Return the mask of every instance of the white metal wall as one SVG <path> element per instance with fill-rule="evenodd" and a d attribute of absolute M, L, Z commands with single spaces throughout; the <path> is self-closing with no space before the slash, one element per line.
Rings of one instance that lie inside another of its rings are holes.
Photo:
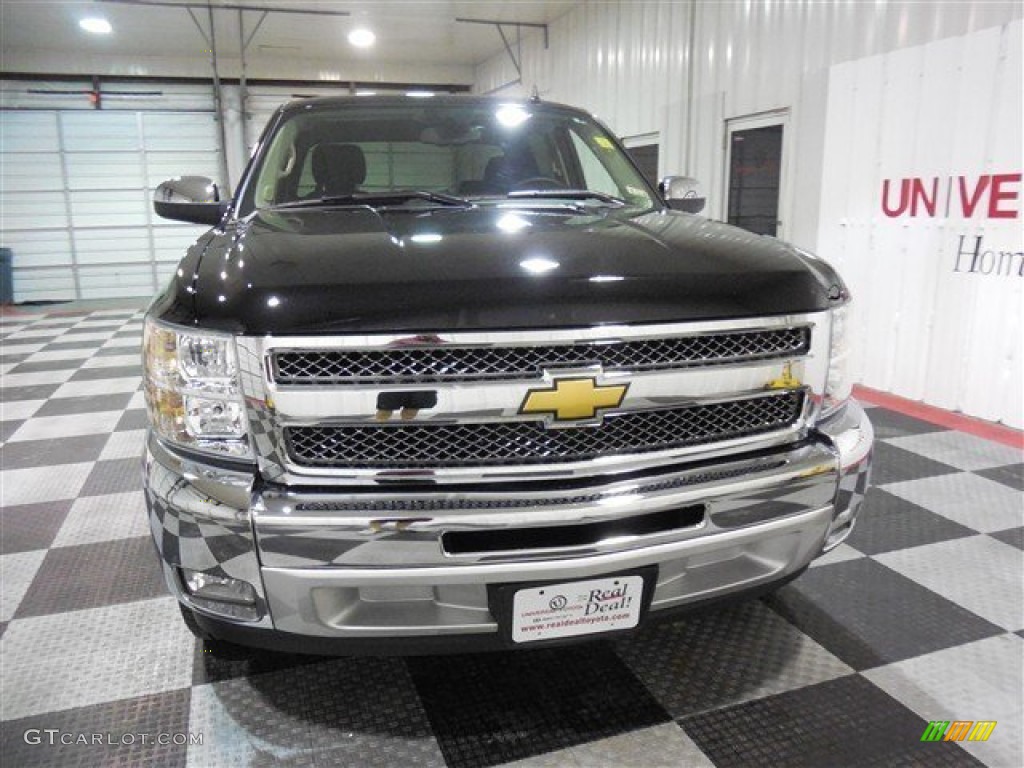
<path fill-rule="evenodd" d="M 1024 83 L 1022 79 L 1022 22 L 834 66 L 830 78 L 818 245 L 840 268 L 856 296 L 854 320 L 857 366 L 866 385 L 1018 427 L 1024 427 L 1024 359 L 1021 336 L 1024 307 L 1024 231 L 1021 227 L 1021 172 L 1024 165 Z"/>
<path fill-rule="evenodd" d="M 150 96 L 126 95 L 121 99 L 111 95 L 103 110 L 88 109 L 85 96 L 72 98 L 78 108 L 50 109 L 69 102 L 68 95 L 56 92 L 83 88 L 80 84 L 34 84 L 35 94 L 24 88 L 5 88 L 4 108 L 0 113 L 0 244 L 14 251 L 14 285 L 16 302 L 142 296 L 151 296 L 161 287 L 201 228 L 169 222 L 155 217 L 151 204 L 152 191 L 162 180 L 188 172 L 219 177 L 217 141 L 209 90 L 168 94 L 151 89 Z"/>
<path fill-rule="evenodd" d="M 504 53 L 477 67 L 475 91 L 527 95 L 535 85 L 542 97 L 588 108 L 621 136 L 658 132 L 661 138 L 660 173 L 684 173 L 701 179 L 709 196 L 707 215 L 722 219 L 725 177 L 725 132 L 728 119 L 788 109 L 780 213 L 787 239 L 831 259 L 845 259 L 844 271 L 856 275 L 850 264 L 858 258 L 867 265 L 868 254 L 830 252 L 834 243 L 821 240 L 824 183 L 843 185 L 839 177 L 823 175 L 831 68 L 835 65 L 894 52 L 1005 25 L 1024 16 L 1024 5 L 1018 2 L 860 2 L 804 0 L 789 2 L 649 2 L 645 0 L 606 2 L 588 0 L 551 24 L 547 51 L 539 33 L 523 37 L 522 84 L 507 85 L 518 76 Z M 1020 391 L 1020 358 L 993 351 L 982 359 L 974 353 L 967 358 L 974 369 L 987 371 L 1001 386 L 987 389 L 976 374 L 969 385 L 972 396 L 951 395 L 941 373 L 944 336 L 939 334 L 896 356 L 876 340 L 858 358 L 858 376 L 868 383 L 903 395 L 986 418 L 1019 423 L 1016 406 L 1002 405 Z M 858 297 L 861 315 L 891 311 L 890 304 L 861 289 Z M 1005 318 L 1000 334 L 1019 335 L 1020 309 L 1000 303 Z M 981 297 L 972 300 L 971 329 L 979 329 L 992 310 Z M 887 128 L 857 113 L 852 129 L 873 137 Z M 987 105 L 971 117 L 983 128 L 1003 118 Z M 949 119 L 970 109 L 969 102 L 947 104 Z M 914 264 L 901 264 L 906 284 L 915 279 Z M 1020 131 L 1004 133 L 1020 146 Z M 970 60 L 959 58 L 955 65 L 971 68 Z M 914 338 L 913 323 L 906 330 L 908 344 Z M 871 258 L 894 258 L 881 252 Z"/>

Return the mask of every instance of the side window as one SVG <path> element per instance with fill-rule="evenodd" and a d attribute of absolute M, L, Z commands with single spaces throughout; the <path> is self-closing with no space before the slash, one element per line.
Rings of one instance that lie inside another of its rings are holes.
<path fill-rule="evenodd" d="M 314 147 L 310 147 L 306 153 L 304 159 L 296 190 L 296 196 L 301 199 L 311 197 L 316 189 L 316 184 L 312 170 L 312 159 Z"/>
<path fill-rule="evenodd" d="M 296 132 L 293 121 L 284 126 L 275 139 L 264 162 L 255 190 L 255 207 L 263 207 L 276 204 L 281 191 L 282 181 L 294 172 L 297 159 L 297 152 L 294 139 Z"/>
<path fill-rule="evenodd" d="M 595 152 L 574 130 L 570 132 L 575 151 L 584 177 L 584 181 L 587 189 L 600 192 L 614 196 L 621 196 L 621 191 Z M 608 141 L 603 136 L 596 136 L 592 138 L 595 142 Z"/>

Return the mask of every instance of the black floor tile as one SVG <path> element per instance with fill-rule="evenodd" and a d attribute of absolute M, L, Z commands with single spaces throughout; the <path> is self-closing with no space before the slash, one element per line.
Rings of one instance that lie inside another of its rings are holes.
<path fill-rule="evenodd" d="M 71 500 L 0 507 L 0 555 L 48 548 L 61 527 L 72 504 Z"/>
<path fill-rule="evenodd" d="M 69 370 L 78 369 L 82 363 L 82 359 L 61 359 L 59 360 L 45 360 L 37 362 L 25 362 L 17 365 L 9 371 L 9 374 L 24 374 L 63 370 Z"/>
<path fill-rule="evenodd" d="M 6 444 L 0 451 L 0 460 L 4 469 L 13 469 L 52 466 L 97 460 L 110 436 L 104 434 L 67 437 L 58 439 L 18 441 Z M 52 400 L 48 402 L 61 402 Z"/>
<path fill-rule="evenodd" d="M 47 344 L 43 351 L 73 350 L 84 349 L 95 349 L 103 341 L 93 340 L 83 340 L 75 341 L 62 336 Z"/>
<path fill-rule="evenodd" d="M 311 655 L 278 653 L 238 646 L 229 649 L 223 644 L 218 644 L 214 650 L 204 640 L 196 642 L 193 670 L 193 685 L 221 682 L 226 680 L 249 677 L 259 674 L 278 671 L 309 664 L 323 662 L 323 657 Z"/>
<path fill-rule="evenodd" d="M 873 457 L 871 483 L 876 486 L 885 484 L 929 477 L 962 471 L 957 468 L 933 460 L 919 454 L 890 445 L 882 441 L 875 441 Z"/>
<path fill-rule="evenodd" d="M 141 376 L 141 361 L 139 365 L 125 366 L 121 367 L 99 368 L 81 369 L 71 376 L 69 381 L 92 381 L 105 379 L 126 378 L 137 376 Z"/>
<path fill-rule="evenodd" d="M 25 386 L 18 386 L 12 387 L 0 386 L 0 402 L 8 402 L 30 400 L 44 400 L 48 398 L 62 385 L 58 383 L 52 384 L 45 384 Z M 2 379 L 0 379 L 0 384 L 2 384 Z"/>
<path fill-rule="evenodd" d="M 158 735 L 184 733 L 187 729 L 191 694 L 189 688 L 54 712 L 5 722 L 0 751 L 6 765 L 28 768 L 35 766 L 59 766 L 66 768 L 93 766 L 182 766 L 186 765 L 187 743 L 175 744 L 172 737 L 167 745 L 159 743 Z M 100 744 L 75 743 L 79 734 L 90 740 L 92 734 L 101 734 Z"/>
<path fill-rule="evenodd" d="M 101 461 L 96 462 L 78 496 L 83 497 L 121 493 L 142 489 L 143 481 L 139 458 L 122 459 Z"/>
<path fill-rule="evenodd" d="M 139 600 L 165 595 L 166 589 L 149 536 L 114 541 L 49 549 L 16 613 L 16 618 L 65 612 Z"/>
<path fill-rule="evenodd" d="M 983 766 L 953 742 L 920 742 L 927 722 L 859 675 L 852 675 L 785 693 L 682 719 L 680 723 L 686 732 L 718 768 L 737 766 L 889 766 L 900 765 L 955 766 Z"/>
<path fill-rule="evenodd" d="M 882 408 L 871 408 L 868 414 L 877 438 L 893 438 L 932 432 L 945 431 L 943 427 L 927 422 L 893 411 Z"/>
<path fill-rule="evenodd" d="M 977 471 L 976 474 L 1001 483 L 1024 493 L 1024 463 L 1019 463 Z"/>
<path fill-rule="evenodd" d="M 909 658 L 1002 633 L 1000 628 L 868 557 L 810 569 L 799 579 L 768 598 L 767 603 L 801 630 L 853 668 L 860 670 Z"/>
<path fill-rule="evenodd" d="M 668 721 L 668 716 L 606 642 L 598 642 L 560 649 L 541 649 L 489 654 L 415 658 L 408 660 L 412 676 L 448 765 L 454 768 L 494 765 L 568 747 Z"/>
<path fill-rule="evenodd" d="M 5 420 L 0 422 L 0 442 L 5 442 L 23 425 L 25 420 Z"/>
<path fill-rule="evenodd" d="M 112 346 L 110 347 L 102 347 L 97 349 L 93 357 L 106 357 L 131 355 L 140 353 L 140 348 L 125 346 Z"/>
<path fill-rule="evenodd" d="M 1024 527 L 1018 527 L 989 534 L 991 536 L 1005 543 L 1016 547 L 1020 549 L 1024 550 Z"/>
<path fill-rule="evenodd" d="M 132 392 L 101 395 L 52 399 L 45 403 L 34 415 L 36 417 L 55 416 L 108 411 L 119 411 L 125 408 L 133 395 Z"/>
<path fill-rule="evenodd" d="M 130 431 L 148 428 L 148 419 L 146 409 L 130 409 L 125 411 L 115 427 L 114 432 Z"/>
<path fill-rule="evenodd" d="M 100 333 L 115 332 L 123 326 L 120 322 L 115 324 L 107 324 L 81 325 L 67 330 L 66 335 L 75 335 L 89 333 Z"/>
<path fill-rule="evenodd" d="M 870 555 L 968 536 L 977 535 L 976 531 L 878 488 L 870 488 L 867 493 L 856 524 L 846 543 L 860 551 Z"/>

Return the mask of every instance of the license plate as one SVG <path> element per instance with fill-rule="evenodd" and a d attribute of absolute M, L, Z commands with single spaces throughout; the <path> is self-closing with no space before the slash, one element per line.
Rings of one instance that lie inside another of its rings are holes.
<path fill-rule="evenodd" d="M 643 605 L 644 579 L 639 575 L 626 575 L 520 589 L 514 593 L 512 609 L 512 639 L 516 644 L 635 628 L 639 622 Z"/>

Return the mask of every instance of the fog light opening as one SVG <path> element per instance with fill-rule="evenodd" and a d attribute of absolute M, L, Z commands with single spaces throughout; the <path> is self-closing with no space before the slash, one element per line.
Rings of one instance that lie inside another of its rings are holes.
<path fill-rule="evenodd" d="M 242 580 L 219 576 L 205 572 L 181 568 L 183 584 L 187 593 L 190 597 L 221 603 L 244 606 L 255 607 L 257 600 L 257 595 L 253 586 Z"/>

